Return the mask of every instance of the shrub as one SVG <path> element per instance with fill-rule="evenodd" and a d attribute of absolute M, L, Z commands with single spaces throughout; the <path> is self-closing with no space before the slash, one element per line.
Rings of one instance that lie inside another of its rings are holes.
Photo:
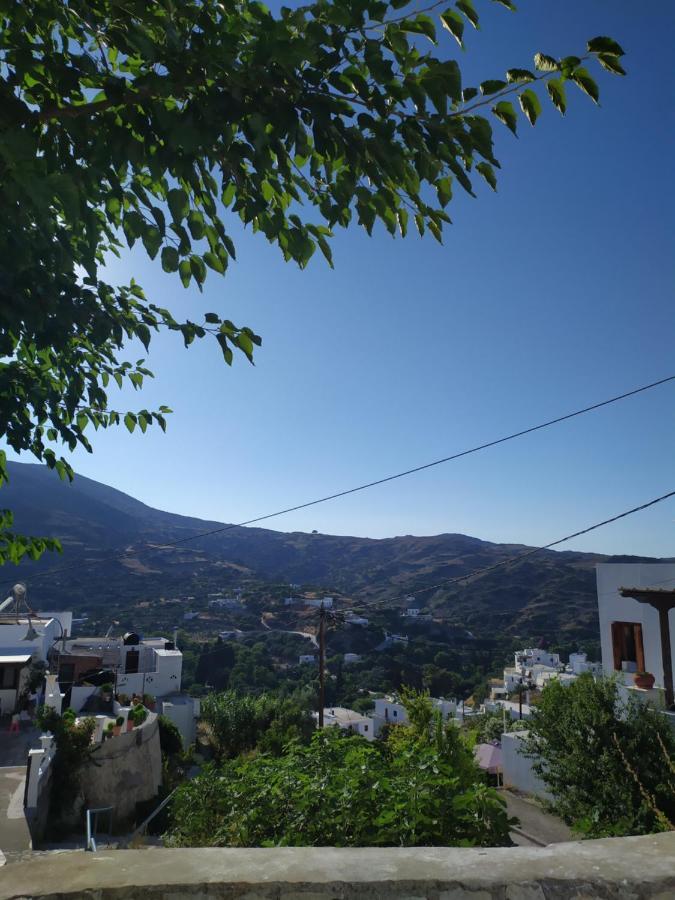
<path fill-rule="evenodd" d="M 595 681 L 590 674 L 585 674 L 567 687 L 553 680 L 543 691 L 535 713 L 528 721 L 530 732 L 526 745 L 528 753 L 537 759 L 533 769 L 543 778 L 554 797 L 553 807 L 569 824 L 591 837 L 647 833 L 672 829 L 675 822 L 675 768 L 671 761 L 675 756 L 675 739 L 666 718 L 647 705 L 635 700 L 622 702 L 615 678 Z"/>

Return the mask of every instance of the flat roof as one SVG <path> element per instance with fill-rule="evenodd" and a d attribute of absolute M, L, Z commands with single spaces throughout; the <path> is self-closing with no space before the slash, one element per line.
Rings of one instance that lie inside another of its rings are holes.
<path fill-rule="evenodd" d="M 0 657 L 0 664 L 17 664 L 24 663 L 28 662 L 31 658 L 31 654 L 2 654 Z"/>

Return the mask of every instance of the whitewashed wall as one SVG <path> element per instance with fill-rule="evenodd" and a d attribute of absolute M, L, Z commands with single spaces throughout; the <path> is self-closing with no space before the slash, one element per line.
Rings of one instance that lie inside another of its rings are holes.
<path fill-rule="evenodd" d="M 600 564 L 596 567 L 599 619 L 603 671 L 609 675 L 614 673 L 611 622 L 622 621 L 641 623 L 642 627 L 646 670 L 654 674 L 657 686 L 663 686 L 663 670 L 658 612 L 650 606 L 629 598 L 622 598 L 619 593 L 619 587 L 640 587 L 675 588 L 675 564 Z M 671 610 L 669 618 L 673 665 L 675 671 L 675 611 Z"/>

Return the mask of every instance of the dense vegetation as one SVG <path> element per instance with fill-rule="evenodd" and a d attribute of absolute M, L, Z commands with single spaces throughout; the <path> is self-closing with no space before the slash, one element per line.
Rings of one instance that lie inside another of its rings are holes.
<path fill-rule="evenodd" d="M 528 721 L 529 732 L 528 751 L 541 760 L 534 765 L 554 796 L 553 809 L 578 830 L 590 837 L 651 833 L 675 829 L 675 738 L 667 720 L 647 705 L 634 700 L 622 702 L 615 679 L 594 680 L 591 675 L 584 675 L 567 688 L 554 681 L 543 690 L 534 718 Z"/>
<path fill-rule="evenodd" d="M 454 723 L 443 725 L 424 695 L 406 694 L 412 724 L 390 728 L 385 739 L 371 742 L 336 728 L 315 732 L 308 744 L 294 739 L 280 756 L 263 750 L 263 741 L 254 752 L 204 768 L 200 775 L 180 788 L 172 805 L 172 824 L 167 840 L 174 846 L 414 846 L 447 845 L 492 846 L 509 843 L 509 821 L 502 798 L 488 786 Z"/>

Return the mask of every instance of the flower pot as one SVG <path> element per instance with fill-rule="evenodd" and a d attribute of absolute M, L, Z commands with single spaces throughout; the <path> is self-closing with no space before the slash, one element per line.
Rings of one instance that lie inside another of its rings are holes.
<path fill-rule="evenodd" d="M 112 732 L 114 736 L 118 736 L 121 732 L 121 726 L 115 726 L 114 725 L 113 730 Z"/>
<path fill-rule="evenodd" d="M 652 673 L 636 673 L 634 676 L 634 683 L 639 688 L 649 690 L 654 687 L 655 677 Z"/>
<path fill-rule="evenodd" d="M 134 724 L 132 720 L 128 718 L 127 723 L 127 732 L 132 731 L 134 727 Z"/>

